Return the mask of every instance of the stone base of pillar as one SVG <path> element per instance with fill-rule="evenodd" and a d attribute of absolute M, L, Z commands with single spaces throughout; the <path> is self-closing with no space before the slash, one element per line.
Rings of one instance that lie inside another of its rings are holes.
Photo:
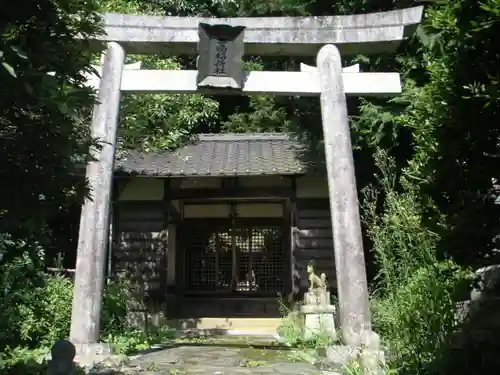
<path fill-rule="evenodd" d="M 76 355 L 74 361 L 81 366 L 91 366 L 105 362 L 110 358 L 115 356 L 115 351 L 113 345 L 105 343 L 88 343 L 86 344 L 74 344 L 76 351 Z"/>
<path fill-rule="evenodd" d="M 361 351 L 359 360 L 363 375 L 379 375 L 384 374 L 385 360 L 385 352 L 378 350 L 374 350 L 366 348 Z"/>
<path fill-rule="evenodd" d="M 340 369 L 352 362 L 357 361 L 363 370 L 362 375 L 379 375 L 384 373 L 383 369 L 385 366 L 385 355 L 384 351 L 358 348 L 344 345 L 333 345 L 326 348 L 326 353 L 325 364 L 332 369 Z"/>

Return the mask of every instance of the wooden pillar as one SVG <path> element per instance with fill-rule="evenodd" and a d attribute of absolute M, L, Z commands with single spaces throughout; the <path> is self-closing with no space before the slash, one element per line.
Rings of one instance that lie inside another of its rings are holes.
<path fill-rule="evenodd" d="M 321 87 L 320 97 L 328 182 L 329 196 L 333 233 L 341 328 L 344 340 L 347 345 L 357 346 L 361 344 L 363 334 L 371 329 L 371 324 L 365 263 L 354 165 L 346 99 L 343 85 L 341 57 L 337 48 L 332 45 L 324 45 L 317 55 L 317 67 L 320 75 Z"/>
<path fill-rule="evenodd" d="M 105 277 L 105 270 L 108 239 L 110 204 L 116 143 L 121 81 L 124 64 L 125 54 L 124 49 L 118 44 L 113 42 L 108 45 L 102 60 L 102 76 L 99 88 L 98 103 L 94 108 L 92 123 L 92 136 L 96 138 L 101 142 L 102 148 L 92 150 L 96 162 L 90 162 L 87 168 L 86 174 L 91 190 L 91 199 L 86 199 L 83 206 L 81 215 L 75 276 L 70 338 L 79 351 L 87 351 L 86 345 L 97 343 L 99 339 L 102 299 Z"/>
<path fill-rule="evenodd" d="M 289 303 L 294 302 L 297 298 L 300 292 L 300 276 L 298 272 L 297 265 L 296 257 L 297 245 L 297 219 L 296 215 L 297 205 L 297 176 L 291 177 L 292 190 L 292 194 L 290 200 L 289 223 L 290 221 L 290 255 L 289 262 L 290 272 L 291 292 L 289 298 Z"/>
<path fill-rule="evenodd" d="M 168 282 L 168 253 L 170 252 L 169 245 L 169 230 L 170 218 L 171 214 L 170 209 L 171 202 L 170 201 L 170 179 L 163 179 L 163 197 L 162 201 L 163 209 L 163 234 L 162 238 L 163 244 L 163 249 L 162 264 L 161 268 L 164 273 L 161 278 L 161 288 L 166 297 L 166 293 Z"/>

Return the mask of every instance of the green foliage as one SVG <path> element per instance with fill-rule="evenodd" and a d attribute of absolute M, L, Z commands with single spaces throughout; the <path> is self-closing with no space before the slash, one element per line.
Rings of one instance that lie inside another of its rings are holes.
<path fill-rule="evenodd" d="M 2 349 L 11 344 L 17 345 L 22 339 L 19 324 L 21 320 L 19 314 L 19 307 L 30 303 L 29 297 L 25 292 L 29 290 L 33 290 L 36 286 L 33 276 L 35 267 L 29 256 L 25 254 L 20 257 L 15 258 L 1 268 L 0 269 L 0 285 L 2 289 L 0 308 L 0 348 Z M 8 235 L 4 235 L 0 244 L 1 246 L 7 243 L 11 245 L 12 243 Z"/>
<path fill-rule="evenodd" d="M 254 132 L 283 132 L 290 128 L 292 123 L 288 118 L 287 114 L 284 108 L 276 107 L 276 98 L 269 96 L 253 96 L 249 98 L 249 112 L 240 112 L 236 109 L 238 112 L 231 114 L 228 119 L 221 124 L 221 132 L 243 133 Z"/>
<path fill-rule="evenodd" d="M 440 254 L 450 256 L 461 264 L 478 266 L 495 262 L 496 237 L 500 229 L 498 218 L 500 210 L 495 201 L 497 193 L 491 180 L 496 180 L 499 163 L 497 158 L 499 129 L 494 120 L 498 110 L 497 69 L 493 66 L 498 59 L 498 43 L 494 42 L 500 30 L 497 14 L 499 5 L 494 1 L 478 2 L 451 1 L 427 6 L 424 20 L 415 37 L 394 59 L 404 78 L 403 94 L 387 102 L 362 100 L 359 115 L 353 118 L 353 125 L 356 130 L 354 139 L 363 153 L 378 147 L 388 150 L 395 159 L 402 179 L 397 183 L 413 191 L 421 203 L 426 227 L 440 235 L 436 250 Z"/>
<path fill-rule="evenodd" d="M 308 15 L 307 9 L 310 3 L 309 1 L 291 0 L 241 0 L 237 1 L 229 1 L 222 5 L 219 9 L 222 16 L 233 17 L 245 17 L 268 16 L 299 16 Z"/>
<path fill-rule="evenodd" d="M 0 369 L 12 374 L 19 368 L 20 373 L 43 371 L 34 359 L 39 360 L 48 352 L 46 344 L 67 330 L 69 311 L 57 309 L 70 301 L 72 292 L 61 280 L 47 280 L 45 287 L 39 273 L 48 247 L 53 238 L 51 222 L 56 217 L 64 216 L 69 208 L 83 198 L 85 185 L 81 178 L 75 175 L 75 169 L 88 159 L 88 147 L 92 144 L 87 127 L 88 110 L 94 102 L 94 93 L 83 85 L 85 79 L 82 72 L 89 71 L 89 54 L 84 43 L 75 43 L 74 38 L 77 34 L 88 36 L 99 31 L 96 13 L 92 3 L 77 2 L 27 1 L 21 9 L 2 3 L 0 10 L 2 21 L 0 47 L 3 66 L 13 68 L 0 71 L 0 81 L 4 88 L 0 102 L 0 171 L 2 181 L 11 181 L 1 185 L 0 216 L 0 282 L 1 294 L 0 319 L 0 348 L 4 354 L 0 363 Z"/>
<path fill-rule="evenodd" d="M 119 146 L 123 149 L 141 149 L 145 151 L 173 149 L 181 145 L 198 127 L 203 126 L 213 128 L 215 120 L 218 116 L 218 102 L 200 95 L 164 94 L 128 94 L 123 97 L 121 104 L 121 116 Z M 150 56 L 131 57 L 136 61 L 141 61 L 144 69 L 167 69 L 178 70 L 182 66 L 174 59 L 161 59 Z"/>
<path fill-rule="evenodd" d="M 142 307 L 135 297 L 130 283 L 125 280 L 116 280 L 108 283 L 104 292 L 101 319 L 101 328 L 102 336 L 105 337 L 115 334 L 118 332 L 125 331 L 128 327 L 126 317 L 131 310 Z"/>
<path fill-rule="evenodd" d="M 36 278 L 24 281 L 28 287 L 20 290 L 20 285 L 15 284 L 19 279 L 25 277 L 29 261 L 19 261 L 15 268 L 11 263 L 9 273 L 9 280 L 4 280 L 3 287 L 10 285 L 11 289 L 4 289 L 3 294 L 10 303 L 0 306 L 0 329 L 3 335 L 0 349 L 4 354 L 0 361 L 0 373 L 15 373 L 16 369 L 27 371 L 30 375 L 44 371 L 43 363 L 53 344 L 58 340 L 68 338 L 71 318 L 73 285 L 67 277 L 41 274 Z M 129 353 L 148 348 L 155 344 L 165 343 L 173 338 L 173 331 L 165 326 L 156 331 L 146 332 L 130 325 L 127 319 L 131 311 L 139 305 L 134 302 L 134 295 L 130 285 L 122 281 L 108 283 L 105 290 L 101 323 L 103 341 L 113 343 L 118 353 Z"/>
<path fill-rule="evenodd" d="M 128 0 L 97 0 L 96 2 L 99 12 L 111 12 L 115 13 L 138 14 L 163 15 L 163 11 L 158 2 L 154 1 Z"/>
<path fill-rule="evenodd" d="M 304 323 L 303 318 L 300 313 L 297 307 L 291 309 L 286 306 L 282 300 L 279 300 L 280 308 L 282 319 L 277 331 L 278 333 L 288 345 L 296 346 L 302 341 L 303 337 Z"/>
<path fill-rule="evenodd" d="M 468 274 L 451 261 L 444 261 L 428 265 L 424 265 L 417 269 L 409 278 L 374 300 L 374 316 L 376 327 L 385 339 L 391 353 L 395 354 L 395 365 L 404 370 L 414 369 L 427 370 L 434 365 L 442 351 L 449 342 L 450 336 L 457 327 L 457 320 L 455 312 L 457 290 L 467 278 Z"/>
<path fill-rule="evenodd" d="M 81 178 L 75 175 L 75 169 L 88 159 L 88 150 L 92 142 L 87 124 L 88 110 L 94 102 L 94 93 L 84 86 L 84 73 L 90 71 L 87 43 L 74 42 L 77 34 L 85 38 L 92 36 L 100 31 L 98 15 L 93 3 L 76 0 L 63 2 L 53 1 L 25 1 L 22 9 L 5 2 L 0 5 L 1 33 L 0 43 L 1 59 L 4 68 L 0 68 L 0 81 L 3 89 L 0 94 L 0 175 L 1 181 L 12 181 L 0 185 L 0 210 L 2 222 L 0 243 L 0 262 L 2 266 L 17 257 L 26 254 L 33 258 L 39 258 L 41 248 L 46 248 L 52 237 L 50 225 L 51 220 L 65 214 L 71 205 L 80 202 L 85 192 L 85 185 Z"/>
<path fill-rule="evenodd" d="M 158 345 L 170 343 L 175 337 L 175 331 L 167 326 L 162 326 L 161 328 L 148 332 L 147 332 L 142 329 L 130 327 L 125 327 L 125 329 L 115 330 L 106 337 L 103 337 L 103 341 L 112 343 L 117 353 L 128 354 L 135 353 L 139 351 L 149 349 L 154 345 Z"/>
<path fill-rule="evenodd" d="M 395 357 L 394 365 L 404 371 L 409 370 L 422 371 L 427 370 L 438 358 L 451 334 L 456 328 L 457 324 L 455 312 L 456 296 L 459 291 L 469 279 L 470 274 L 451 260 L 439 261 L 436 250 L 440 236 L 426 228 L 423 221 L 424 211 L 417 196 L 410 186 L 396 191 L 396 178 L 395 161 L 379 149 L 375 156 L 376 163 L 380 171 L 379 177 L 380 191 L 384 194 L 382 207 L 379 208 L 380 199 L 371 186 L 364 190 L 364 218 L 379 270 L 373 301 L 374 315 L 374 324 Z"/>
<path fill-rule="evenodd" d="M 498 233 L 498 207 L 493 202 L 496 198 L 492 184 L 497 175 L 498 161 L 492 156 L 498 154 L 498 127 L 492 119 L 498 111 L 498 93 L 496 89 L 498 70 L 491 65 L 492 61 L 498 62 L 498 1 L 476 2 L 450 1 L 427 7 L 424 21 L 415 38 L 395 59 L 405 80 L 403 94 L 387 102 L 362 100 L 358 117 L 353 118 L 357 142 L 362 152 L 379 148 L 387 150 L 375 152 L 374 160 L 379 172 L 373 186 L 366 189 L 363 215 L 368 236 L 373 245 L 373 254 L 379 269 L 373 301 L 375 324 L 395 358 L 395 366 L 402 370 L 417 373 L 447 373 L 440 358 L 449 348 L 452 333 L 459 328 L 454 314 L 457 295 L 469 283 L 470 273 L 456 264 L 475 265 L 495 262 L 491 249 L 496 248 L 495 239 Z M 457 362 L 456 354 L 448 361 Z M 472 367 L 463 372 L 475 372 Z"/>
<path fill-rule="evenodd" d="M 500 48 L 497 42 L 500 29 L 498 14 L 500 5 L 494 0 L 478 2 L 466 1 L 452 3 L 448 24 L 454 25 L 455 29 L 449 26 L 450 31 L 441 41 L 448 56 L 450 88 L 448 97 L 444 98 L 447 104 L 447 114 L 438 133 L 438 141 L 440 145 L 440 154 L 435 164 L 436 174 L 437 201 L 440 211 L 447 216 L 452 231 L 445 238 L 447 246 L 446 251 L 452 253 L 460 262 L 478 265 L 490 264 L 498 260 L 495 249 L 499 226 L 498 219 L 500 208 L 495 201 L 498 193 L 492 182 L 498 178 L 499 160 L 497 156 L 499 151 L 498 138 L 500 130 L 496 123 L 499 109 L 498 74 L 497 64 Z M 471 257 L 471 245 L 476 249 Z M 448 175 L 454 175 L 453 180 L 448 179 Z M 452 137 L 458 133 L 461 137 Z"/>
<path fill-rule="evenodd" d="M 43 375 L 47 373 L 47 363 L 46 359 L 51 348 L 44 347 L 36 349 L 31 349 L 24 347 L 15 347 L 17 348 L 10 349 L 7 355 L 3 356 L 0 360 L 0 374 L 19 375 Z"/>
<path fill-rule="evenodd" d="M 44 360 L 55 341 L 69 337 L 72 306 L 73 284 L 67 277 L 44 274 L 38 271 L 39 259 L 32 260 L 26 252 L 24 255 L 14 258 L 0 269 L 0 283 L 2 299 L 0 305 L 0 351 L 4 354 L 0 359 L 0 373 L 18 374 L 25 373 L 32 374 L 45 373 Z M 116 345 L 118 351 L 125 353 L 136 351 L 160 343 L 172 338 L 172 332 L 167 326 L 155 332 L 145 332 L 130 325 L 127 318 L 132 310 L 138 307 L 131 285 L 123 281 L 109 282 L 105 289 L 101 325 L 103 339 Z M 9 242 L 6 237 L 2 243 Z"/>
<path fill-rule="evenodd" d="M 396 190 L 397 176 L 396 167 L 394 159 L 387 156 L 387 153 L 379 149 L 375 155 L 375 162 L 380 171 L 379 178 L 379 191 L 370 186 L 364 189 L 364 198 L 363 216 L 368 235 L 373 243 L 373 248 L 375 259 L 381 268 L 378 277 L 379 284 L 389 291 L 411 276 L 423 264 L 433 264 L 436 260 L 436 248 L 440 236 L 426 228 L 422 220 L 424 212 L 419 203 L 418 197 L 415 191 L 408 189 L 399 192 Z M 380 192 L 383 192 L 383 206 L 379 210 Z"/>
<path fill-rule="evenodd" d="M 28 293 L 27 299 L 28 303 L 24 304 L 18 306 L 18 311 L 19 321 L 18 326 L 22 342 L 31 347 L 41 346 L 42 347 L 49 347 L 58 340 L 69 336 L 69 323 L 71 320 L 71 309 L 73 290 L 72 282 L 63 276 L 45 277 L 42 285 L 36 287 Z"/>
<path fill-rule="evenodd" d="M 118 280 L 109 283 L 106 287 L 103 302 L 103 310 L 101 316 L 101 336 L 104 341 L 113 344 L 118 353 L 127 354 L 145 349 L 149 349 L 152 345 L 165 343 L 174 339 L 174 331 L 167 326 L 163 326 L 157 329 L 153 328 L 147 331 L 131 325 L 128 318 L 132 311 L 144 310 L 144 306 L 138 301 L 132 285 L 126 280 Z"/>
<path fill-rule="evenodd" d="M 135 0 L 131 1 L 127 0 L 97 0 L 100 10 L 106 12 L 114 12 L 132 14 L 138 14 L 186 16 L 212 16 L 213 12 L 220 8 L 227 8 L 232 9 L 237 6 L 236 0 L 146 0 L 148 1 Z"/>

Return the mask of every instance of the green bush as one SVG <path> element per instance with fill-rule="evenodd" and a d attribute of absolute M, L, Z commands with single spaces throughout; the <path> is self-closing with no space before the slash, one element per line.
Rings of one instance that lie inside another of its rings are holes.
<path fill-rule="evenodd" d="M 67 338 L 69 334 L 72 307 L 73 287 L 72 281 L 64 276 L 41 274 L 39 285 L 25 292 L 24 303 L 19 303 L 16 309 L 16 321 L 10 322 L 20 333 L 21 340 L 20 345 L 31 347 L 50 347 L 56 340 Z M 131 302 L 126 283 L 110 283 L 106 288 L 103 299 L 102 328 L 106 335 L 112 333 L 116 335 L 127 328 L 126 320 L 128 310 L 127 304 Z"/>
<path fill-rule="evenodd" d="M 43 279 L 43 285 L 36 287 L 32 290 L 27 292 L 27 303 L 22 304 L 18 307 L 19 319 L 19 332 L 24 343 L 31 347 L 37 346 L 50 347 L 56 340 L 69 337 L 69 323 L 71 320 L 71 311 L 73 291 L 73 286 L 70 280 L 62 276 L 54 276 L 46 275 Z"/>
<path fill-rule="evenodd" d="M 0 267 L 0 299 L 0 351 L 2 351 L 8 346 L 12 347 L 19 346 L 26 346 L 30 344 L 23 337 L 23 332 L 27 329 L 22 327 L 23 319 L 22 314 L 27 312 L 33 294 L 42 283 L 43 279 L 36 270 L 37 266 L 27 255 L 23 255 L 22 248 L 19 250 L 22 255 L 16 257 L 9 262 Z M 0 241 L 0 248 L 7 243 Z M 8 246 L 17 246 L 20 244 L 15 243 Z"/>
<path fill-rule="evenodd" d="M 417 195 L 409 185 L 397 187 L 395 162 L 384 152 L 379 150 L 375 156 L 376 163 L 380 171 L 378 191 L 371 187 L 364 190 L 364 219 L 368 234 L 373 244 L 373 251 L 379 271 L 376 280 L 376 286 L 372 299 L 374 315 L 374 326 L 381 334 L 382 339 L 394 358 L 393 366 L 403 371 L 410 370 L 416 373 L 428 370 L 438 359 L 440 353 L 457 324 L 455 316 L 455 295 L 468 281 L 469 273 L 450 260 L 439 260 L 436 254 L 440 238 L 423 224 L 425 213 Z"/>
<path fill-rule="evenodd" d="M 132 309 L 137 308 L 139 304 L 136 297 L 134 295 L 130 283 L 125 280 L 119 280 L 108 283 L 104 291 L 103 302 L 101 317 L 101 336 L 106 337 L 109 335 L 115 335 L 130 328 L 127 321 L 127 315 Z"/>
<path fill-rule="evenodd" d="M 25 303 L 18 306 L 18 326 L 22 342 L 30 347 L 40 346 L 49 348 L 55 341 L 68 337 L 70 327 L 73 291 L 73 283 L 68 278 L 58 275 L 43 275 L 43 283 L 29 291 Z M 129 340 L 128 349 L 132 349 L 135 342 L 144 343 L 148 335 L 129 326 L 127 319 L 128 314 L 137 304 L 129 284 L 125 281 L 114 281 L 107 285 L 104 292 L 101 321 L 101 337 L 108 339 L 113 336 L 122 346 L 124 340 Z"/>
<path fill-rule="evenodd" d="M 438 359 L 457 323 L 454 297 L 459 287 L 468 274 L 451 261 L 444 261 L 431 265 L 423 266 L 417 270 L 406 280 L 380 296 L 373 299 L 374 324 L 395 358 L 395 365 L 402 369 L 428 369 L 433 366 Z"/>
<path fill-rule="evenodd" d="M 172 341 L 175 337 L 175 331 L 167 326 L 164 326 L 154 331 L 146 332 L 140 329 L 132 327 L 126 327 L 121 331 L 114 332 L 109 333 L 107 337 L 103 337 L 103 341 L 108 342 L 113 344 L 117 353 L 127 354 L 150 348 L 151 346 L 165 344 Z"/>
<path fill-rule="evenodd" d="M 17 348 L 10 349 L 4 354 L 0 360 L 0 374 L 17 375 L 44 375 L 47 371 L 47 363 L 46 359 L 49 352 L 49 347 L 43 347 L 36 349 L 32 349 L 25 347 L 15 347 Z"/>
<path fill-rule="evenodd" d="M 280 325 L 277 330 L 277 332 L 285 342 L 288 345 L 292 346 L 296 346 L 302 341 L 303 335 L 304 323 L 297 306 L 290 308 L 281 300 L 283 299 L 277 299 L 280 307 L 280 311 L 282 318 Z"/>
<path fill-rule="evenodd" d="M 4 300 L 11 302 L 0 307 L 1 326 L 4 338 L 1 350 L 5 353 L 2 359 L 3 363 L 10 363 L 16 359 L 23 360 L 27 358 L 35 361 L 42 355 L 46 354 L 56 340 L 68 338 L 70 329 L 73 289 L 73 283 L 67 277 L 40 273 L 31 278 L 26 277 L 26 269 L 31 267 L 30 262 L 25 259 L 9 266 L 9 272 L 4 273 Z M 172 338 L 172 332 L 167 326 L 155 332 L 147 333 L 129 325 L 127 319 L 129 311 L 137 306 L 130 285 L 124 281 L 117 281 L 108 283 L 104 291 L 101 327 L 101 336 L 103 340 L 115 344 L 119 352 L 129 352 L 139 350 Z M 18 288 L 20 280 L 27 285 L 22 294 Z"/>

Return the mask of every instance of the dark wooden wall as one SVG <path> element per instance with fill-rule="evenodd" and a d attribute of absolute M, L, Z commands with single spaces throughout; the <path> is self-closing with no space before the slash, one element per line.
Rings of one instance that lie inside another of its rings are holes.
<path fill-rule="evenodd" d="M 334 294 L 336 289 L 335 274 L 334 253 L 329 206 L 329 202 L 328 198 L 297 198 L 295 201 L 293 215 L 293 226 L 292 237 L 293 241 L 292 256 L 292 263 L 294 279 L 294 292 L 300 295 L 305 292 L 308 287 L 308 276 L 306 270 L 308 262 L 314 261 L 315 269 L 317 274 L 326 273 L 330 288 Z"/>
<path fill-rule="evenodd" d="M 163 205 L 157 201 L 144 201 L 140 202 L 120 202 L 115 209 L 114 232 L 114 244 L 112 254 L 112 271 L 115 275 L 128 277 L 145 299 L 153 299 L 157 301 L 163 299 L 165 295 L 167 264 L 167 235 Z"/>

